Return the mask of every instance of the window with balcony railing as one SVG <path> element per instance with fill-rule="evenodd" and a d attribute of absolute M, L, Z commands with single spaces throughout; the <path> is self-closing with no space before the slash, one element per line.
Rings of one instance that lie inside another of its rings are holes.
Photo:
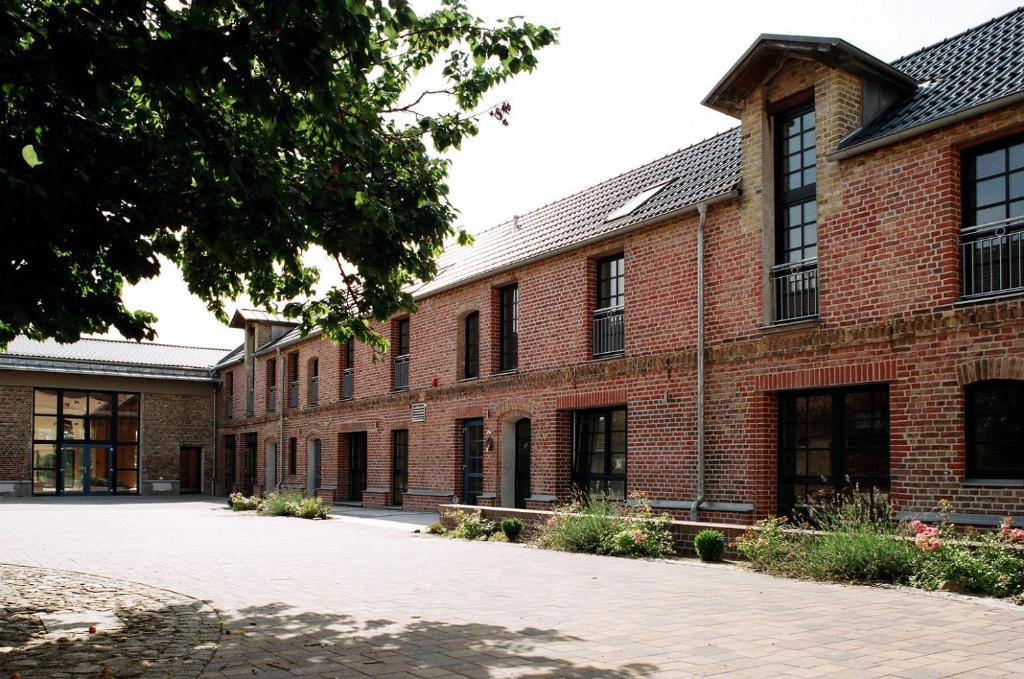
<path fill-rule="evenodd" d="M 293 380 L 289 385 L 289 395 L 288 404 L 289 408 L 298 408 L 298 400 L 299 384 L 298 380 Z"/>
<path fill-rule="evenodd" d="M 393 386 L 394 390 L 399 391 L 408 389 L 409 367 L 409 355 L 401 355 L 394 358 L 394 371 Z"/>
<path fill-rule="evenodd" d="M 964 226 L 961 232 L 962 295 L 965 299 L 1024 293 L 1024 182 L 1024 137 L 1017 136 L 970 150 L 964 156 Z"/>
<path fill-rule="evenodd" d="M 344 368 L 342 372 L 342 399 L 348 400 L 354 398 L 354 340 L 350 340 L 345 344 L 344 355 Z"/>
<path fill-rule="evenodd" d="M 316 405 L 318 401 L 319 363 L 317 357 L 314 357 L 309 360 L 308 367 L 309 382 L 308 384 L 307 401 L 309 405 Z"/>
<path fill-rule="evenodd" d="M 597 262 L 597 293 L 596 306 L 593 316 L 592 350 L 595 357 L 601 357 L 623 353 L 625 348 L 624 305 L 624 256 L 619 254 Z"/>
<path fill-rule="evenodd" d="M 770 271 L 772 318 L 773 324 L 816 318 L 819 312 L 817 260 L 816 159 L 816 120 L 813 102 L 780 114 L 776 119 L 775 181 L 776 187 L 776 221 L 775 264 Z"/>
<path fill-rule="evenodd" d="M 393 330 L 393 345 L 394 349 L 393 378 L 392 386 L 394 391 L 400 391 L 408 389 L 410 340 L 409 318 L 404 318 L 396 321 Z"/>
<path fill-rule="evenodd" d="M 346 400 L 352 399 L 354 396 L 354 368 L 344 368 L 342 376 L 342 398 Z"/>

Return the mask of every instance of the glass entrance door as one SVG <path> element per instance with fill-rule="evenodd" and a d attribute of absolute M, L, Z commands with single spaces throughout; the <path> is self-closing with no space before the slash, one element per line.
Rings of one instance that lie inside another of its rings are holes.
<path fill-rule="evenodd" d="M 464 421 L 464 460 L 463 464 L 464 478 L 464 504 L 476 505 L 479 497 L 482 493 L 483 477 L 483 420 L 476 419 Z"/>
<path fill-rule="evenodd" d="M 59 492 L 65 494 L 95 494 L 111 492 L 111 478 L 113 474 L 112 464 L 113 460 L 111 446 L 98 446 L 80 445 L 78 446 L 66 446 L 61 449 L 61 468 Z"/>

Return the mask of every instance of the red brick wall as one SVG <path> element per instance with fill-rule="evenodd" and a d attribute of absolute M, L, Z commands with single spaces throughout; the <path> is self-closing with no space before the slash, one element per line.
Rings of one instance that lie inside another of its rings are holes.
<path fill-rule="evenodd" d="M 892 496 L 902 510 L 926 510 L 948 497 L 960 513 L 1024 513 L 1024 488 L 977 484 L 966 480 L 962 387 L 975 376 L 1024 349 L 1024 310 L 1020 298 L 958 307 L 959 158 L 965 143 L 1024 127 L 1022 107 L 985 116 L 844 161 L 827 155 L 859 119 L 856 79 L 820 66 L 789 66 L 755 96 L 743 119 L 743 197 L 711 207 L 706 225 L 707 501 L 701 519 L 744 522 L 776 511 L 778 391 L 884 381 L 890 386 Z M 624 235 L 423 298 L 410 323 L 410 390 L 391 394 L 392 361 L 359 344 L 355 351 L 355 400 L 340 401 L 341 349 L 316 336 L 295 345 L 302 366 L 315 354 L 320 359 L 320 403 L 287 413 L 285 436 L 299 438 L 299 473 L 291 482 L 304 484 L 306 441 L 316 431 L 323 443 L 324 474 L 342 498 L 347 492 L 347 459 L 338 434 L 361 427 L 368 432 L 368 504 L 391 503 L 391 430 L 407 427 L 411 432 L 407 508 L 433 507 L 446 492 L 462 497 L 461 421 L 481 415 L 493 443 L 485 456 L 484 491 L 501 499 L 502 424 L 530 416 L 533 432 L 532 508 L 569 494 L 573 408 L 624 402 L 628 407 L 628 487 L 682 506 L 695 495 L 695 213 Z M 766 114 L 773 101 L 811 87 L 819 109 L 820 321 L 789 328 L 765 328 L 766 241 L 774 228 L 765 215 L 771 189 L 763 151 Z M 626 254 L 626 356 L 597 362 L 589 358 L 594 259 L 618 252 Z M 519 371 L 497 376 L 497 288 L 512 282 L 520 285 Z M 459 381 L 460 320 L 471 311 L 480 311 L 480 379 Z M 276 416 L 221 423 L 225 431 L 258 431 L 277 436 Z M 427 422 L 410 424 L 410 406 L 426 403 Z M 264 393 L 265 370 L 257 368 L 257 394 Z M 753 505 L 753 513 L 729 505 Z M 377 328 L 390 337 L 389 324 Z"/>

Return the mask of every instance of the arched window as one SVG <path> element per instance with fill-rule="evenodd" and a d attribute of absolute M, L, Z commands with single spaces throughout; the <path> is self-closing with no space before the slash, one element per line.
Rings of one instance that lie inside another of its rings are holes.
<path fill-rule="evenodd" d="M 1024 478 L 1024 418 L 1021 411 L 1024 406 L 1024 381 L 1006 380 L 990 380 L 969 385 L 966 390 L 966 417 L 967 473 L 970 478 Z"/>

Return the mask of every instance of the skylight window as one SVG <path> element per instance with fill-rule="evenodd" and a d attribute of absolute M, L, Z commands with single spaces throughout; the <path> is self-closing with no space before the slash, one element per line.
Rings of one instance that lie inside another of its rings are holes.
<path fill-rule="evenodd" d="M 669 184 L 671 180 L 666 180 L 653 185 L 645 189 L 618 208 L 608 214 L 605 221 L 612 221 L 628 215 L 636 210 L 643 205 L 660 192 L 663 188 Z"/>

